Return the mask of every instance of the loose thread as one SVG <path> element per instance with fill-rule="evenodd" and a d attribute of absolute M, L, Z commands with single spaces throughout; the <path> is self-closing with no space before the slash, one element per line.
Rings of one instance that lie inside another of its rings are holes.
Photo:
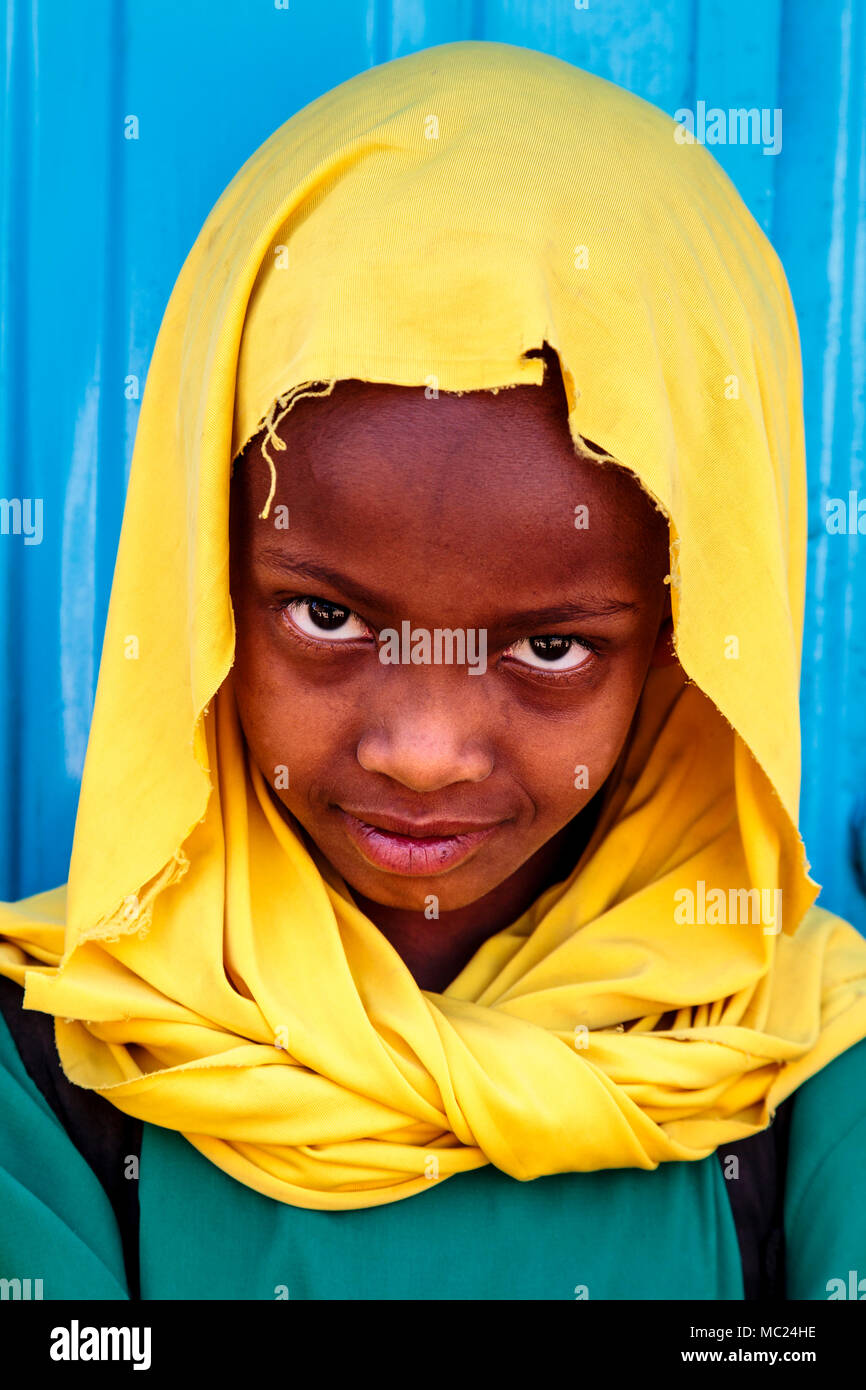
<path fill-rule="evenodd" d="M 276 488 L 277 477 L 275 463 L 268 451 L 268 442 L 281 451 L 286 449 L 287 445 L 276 433 L 277 427 L 298 401 L 308 397 L 323 397 L 331 394 L 336 383 L 336 379 L 319 385 L 324 385 L 325 390 L 315 390 L 313 382 L 301 383 L 292 388 L 274 401 L 263 423 L 265 432 L 261 448 L 262 454 L 269 466 L 271 478 L 269 492 L 264 508 L 259 514 L 260 519 L 267 519 Z M 274 413 L 281 407 L 279 414 Z"/>

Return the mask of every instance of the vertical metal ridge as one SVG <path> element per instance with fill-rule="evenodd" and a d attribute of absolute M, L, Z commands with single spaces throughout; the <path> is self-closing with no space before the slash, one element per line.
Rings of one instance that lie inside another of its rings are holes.
<path fill-rule="evenodd" d="M 26 490 L 28 359 L 29 326 L 27 292 L 29 255 L 31 134 L 35 56 L 32 31 L 33 9 L 30 0 L 8 0 L 4 41 L 5 76 L 2 143 L 2 229 L 4 252 L 0 290 L 0 394 L 2 414 L 3 455 L 0 492 L 4 498 L 21 498 Z M 0 680 L 5 695 L 0 764 L 2 780 L 2 805 L 0 809 L 0 860 L 4 896 L 15 897 L 21 890 L 22 827 L 19 813 L 21 794 L 22 766 L 19 732 L 24 712 L 23 674 L 19 660 L 25 575 L 19 540 L 0 535 L 4 608 L 3 641 L 0 651 Z"/>

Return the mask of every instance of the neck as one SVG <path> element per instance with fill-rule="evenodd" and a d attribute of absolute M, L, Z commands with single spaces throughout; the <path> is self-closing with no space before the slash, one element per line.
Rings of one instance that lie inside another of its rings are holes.
<path fill-rule="evenodd" d="M 597 796 L 590 805 L 544 845 L 511 876 L 485 896 L 459 909 L 441 914 L 438 919 L 430 920 L 420 911 L 384 906 L 353 892 L 353 896 L 359 907 L 379 928 L 407 965 L 420 988 L 440 993 L 452 982 L 485 941 L 519 918 L 546 888 L 569 876 L 592 833 L 602 799 Z"/>

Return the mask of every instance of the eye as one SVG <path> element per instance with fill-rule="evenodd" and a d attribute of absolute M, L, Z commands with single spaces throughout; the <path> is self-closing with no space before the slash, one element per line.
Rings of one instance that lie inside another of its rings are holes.
<path fill-rule="evenodd" d="M 319 598 L 298 598 L 286 604 L 283 609 L 291 622 L 304 636 L 322 641 L 334 642 L 356 640 L 375 636 L 368 626 L 350 609 Z"/>
<path fill-rule="evenodd" d="M 594 652 L 589 645 L 574 637 L 550 635 L 541 635 L 517 641 L 503 654 L 537 670 L 553 673 L 574 671 L 592 659 Z"/>

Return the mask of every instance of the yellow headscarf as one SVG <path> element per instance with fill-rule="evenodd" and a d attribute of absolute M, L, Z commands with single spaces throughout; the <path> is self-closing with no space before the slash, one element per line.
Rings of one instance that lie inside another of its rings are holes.
<path fill-rule="evenodd" d="M 25 985 L 24 1007 L 56 1014 L 56 1039 L 65 1074 L 128 1113 L 181 1132 L 217 1166 L 271 1198 L 304 1207 L 338 1209 L 389 1203 L 487 1161 L 520 1180 L 557 1172 L 694 1160 L 766 1126 L 778 1102 L 866 1033 L 866 943 L 851 926 L 817 908 L 796 824 L 799 787 L 798 679 L 804 597 L 806 506 L 799 342 L 789 292 L 779 261 L 727 178 L 702 146 L 676 143 L 674 121 L 636 97 L 548 55 L 496 43 L 462 42 L 429 49 L 358 75 L 297 113 L 248 160 L 214 207 L 181 270 L 161 327 L 143 397 L 67 885 L 0 911 L 0 971 Z M 681 667 L 652 672 L 598 827 L 568 882 L 551 887 L 522 918 L 487 941 L 443 994 L 420 989 L 395 950 L 282 819 L 247 754 L 231 694 L 234 628 L 229 592 L 228 516 L 231 461 L 267 417 L 275 465 L 291 467 L 272 426 L 300 393 L 351 377 L 454 392 L 542 382 L 543 362 L 523 355 L 547 340 L 560 354 L 575 445 L 594 439 L 637 477 L 670 518 L 672 606 Z M 752 888 L 782 895 L 783 922 L 724 922 L 718 904 Z M 685 889 L 705 921 L 682 922 Z"/>

